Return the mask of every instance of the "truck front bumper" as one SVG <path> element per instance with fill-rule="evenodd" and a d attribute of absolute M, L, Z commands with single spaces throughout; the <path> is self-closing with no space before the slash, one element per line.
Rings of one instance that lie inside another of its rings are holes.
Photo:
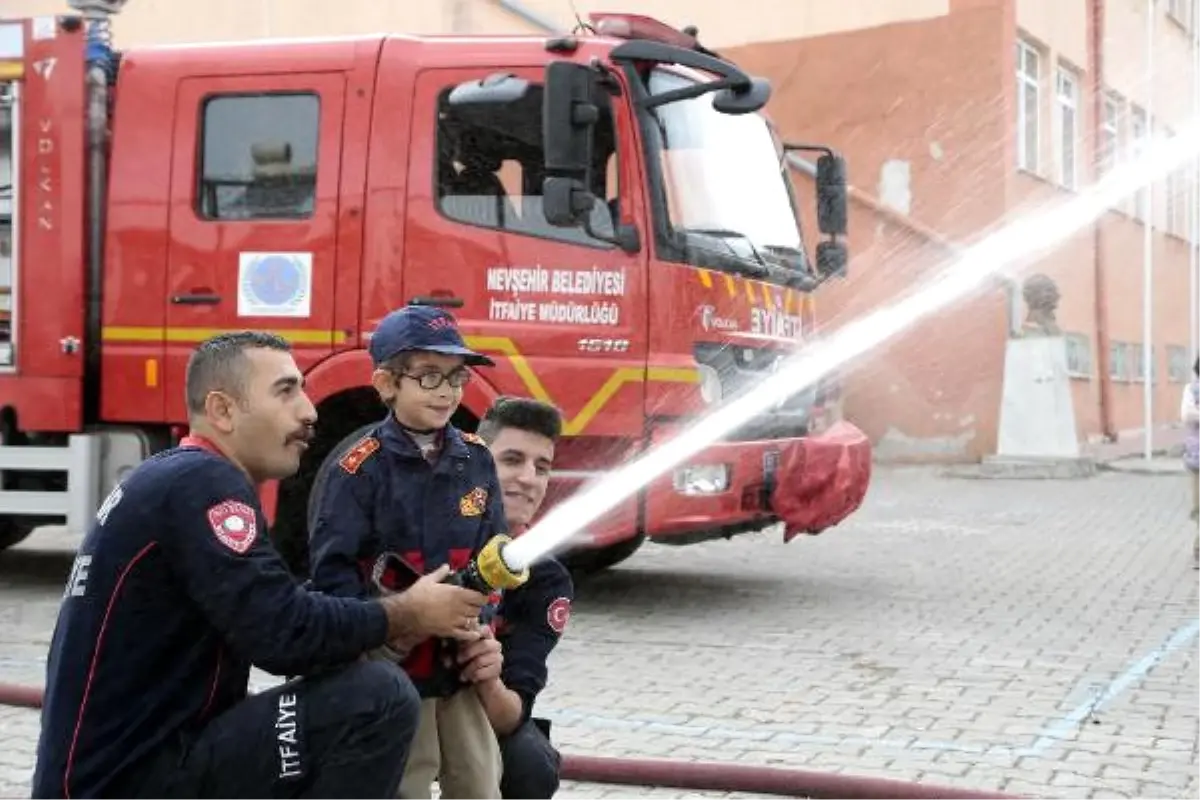
<path fill-rule="evenodd" d="M 645 491 L 643 527 L 648 537 L 663 544 L 681 544 L 734 535 L 783 521 L 785 542 L 802 533 L 815 534 L 842 521 L 861 505 L 870 481 L 871 451 L 869 439 L 856 427 L 842 420 L 820 434 L 803 437 L 718 443 L 653 482 Z M 676 434 L 678 429 L 656 432 L 655 443 Z"/>

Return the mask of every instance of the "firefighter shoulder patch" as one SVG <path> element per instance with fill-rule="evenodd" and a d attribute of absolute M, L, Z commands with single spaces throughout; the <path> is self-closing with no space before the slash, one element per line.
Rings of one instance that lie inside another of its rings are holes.
<path fill-rule="evenodd" d="M 229 499 L 211 506 L 207 512 L 207 518 L 214 535 L 225 547 L 239 555 L 245 554 L 253 545 L 257 537 L 256 513 L 250 506 L 237 500 Z"/>
<path fill-rule="evenodd" d="M 347 473 L 352 475 L 358 472 L 361 466 L 380 446 L 379 440 L 368 435 L 354 445 L 339 461 L 339 466 Z"/>
<path fill-rule="evenodd" d="M 460 434 L 462 439 L 465 442 L 478 445 L 482 447 L 487 447 L 486 443 L 478 434 L 464 432 Z"/>
<path fill-rule="evenodd" d="M 547 609 L 547 624 L 555 633 L 562 634 L 569 620 L 571 603 L 568 598 L 560 596 L 551 602 Z"/>
<path fill-rule="evenodd" d="M 460 501 L 460 514 L 465 517 L 476 516 L 480 516 L 486 507 L 488 496 L 487 490 L 477 487 L 467 494 L 462 497 Z"/>

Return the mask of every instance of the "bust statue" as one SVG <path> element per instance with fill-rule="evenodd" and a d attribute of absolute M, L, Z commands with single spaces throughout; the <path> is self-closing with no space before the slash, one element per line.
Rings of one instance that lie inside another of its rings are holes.
<path fill-rule="evenodd" d="M 1056 283 L 1049 276 L 1042 274 L 1035 274 L 1026 279 L 1023 284 L 1023 295 L 1027 308 L 1027 315 L 1021 330 L 1021 337 L 1046 337 L 1061 336 L 1062 332 L 1057 323 L 1055 313 L 1060 297 Z"/>

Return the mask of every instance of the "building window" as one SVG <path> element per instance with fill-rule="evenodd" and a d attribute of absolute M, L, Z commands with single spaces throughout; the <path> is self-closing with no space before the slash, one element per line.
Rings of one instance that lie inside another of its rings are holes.
<path fill-rule="evenodd" d="M 1079 93 L 1077 76 L 1067 69 L 1060 66 L 1057 73 L 1056 86 L 1056 96 L 1058 116 L 1058 159 L 1059 181 L 1062 186 L 1071 189 L 1076 188 L 1077 182 L 1078 98 Z"/>
<path fill-rule="evenodd" d="M 1125 344 L 1127 352 L 1126 359 L 1127 372 L 1124 379 L 1133 382 L 1144 382 L 1146 378 L 1146 365 L 1144 361 L 1143 345 L 1139 342 Z M 1153 383 L 1157 371 L 1154 368 L 1154 349 L 1152 345 L 1151 349 L 1150 378 Z"/>
<path fill-rule="evenodd" d="M 1120 145 L 1119 130 L 1119 118 L 1121 102 L 1118 97 L 1106 94 L 1103 105 L 1103 117 L 1101 123 L 1099 149 L 1099 175 L 1105 174 L 1115 166 Z"/>
<path fill-rule="evenodd" d="M 585 227 L 559 227 L 550 224 L 543 211 L 543 86 L 530 84 L 522 100 L 491 106 L 485 116 L 474 106 L 457 107 L 448 101 L 455 86 L 449 86 L 440 95 L 436 123 L 437 153 L 435 199 L 442 214 L 450 220 L 481 227 L 601 248 L 611 248 L 611 243 L 592 236 Z M 616 132 L 611 105 L 605 100 L 599 107 L 599 120 L 592 130 L 593 183 L 589 188 L 597 198 L 591 211 L 590 229 L 603 237 L 613 236 L 617 191 Z"/>
<path fill-rule="evenodd" d="M 1168 380 L 1172 383 L 1188 383 L 1190 368 L 1188 362 L 1188 347 L 1168 344 L 1167 348 L 1168 370 Z"/>
<path fill-rule="evenodd" d="M 1183 169 L 1167 174 L 1165 181 L 1165 229 L 1170 234 L 1185 238 L 1189 238 L 1188 223 L 1188 207 L 1190 182 L 1188 172 Z"/>
<path fill-rule="evenodd" d="M 1136 159 L 1144 150 L 1148 142 L 1149 133 L 1146 114 L 1144 110 L 1135 106 L 1131 106 L 1129 159 Z M 1148 186 L 1137 190 L 1133 198 L 1134 206 L 1133 214 L 1138 220 L 1146 221 L 1148 197 L 1152 187 Z"/>
<path fill-rule="evenodd" d="M 1090 378 L 1092 374 L 1092 358 L 1090 346 L 1090 339 L 1086 335 L 1068 332 L 1065 336 L 1067 356 L 1067 368 L 1069 376 L 1081 378 Z"/>
<path fill-rule="evenodd" d="M 1040 90 L 1040 53 L 1024 41 L 1017 41 L 1017 167 L 1037 174 L 1039 168 Z"/>
<path fill-rule="evenodd" d="M 1127 347 L 1127 343 L 1116 341 L 1110 341 L 1109 376 L 1111 379 L 1121 381 L 1127 380 L 1128 374 L 1126 359 Z"/>
<path fill-rule="evenodd" d="M 221 95 L 208 98 L 203 105 L 198 188 L 198 213 L 202 218 L 212 220 L 297 219 L 312 216 L 315 198 L 320 102 L 317 95 L 310 93 Z"/>

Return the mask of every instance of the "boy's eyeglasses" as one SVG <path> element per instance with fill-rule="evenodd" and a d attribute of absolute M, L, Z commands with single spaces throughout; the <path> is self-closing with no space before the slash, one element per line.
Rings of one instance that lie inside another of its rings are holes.
<path fill-rule="evenodd" d="M 460 367 L 447 374 L 435 371 L 425 372 L 418 374 L 412 374 L 398 371 L 397 375 L 416 381 L 421 388 L 430 391 L 438 389 L 445 381 L 453 388 L 461 388 L 470 380 L 471 372 L 467 368 Z"/>

